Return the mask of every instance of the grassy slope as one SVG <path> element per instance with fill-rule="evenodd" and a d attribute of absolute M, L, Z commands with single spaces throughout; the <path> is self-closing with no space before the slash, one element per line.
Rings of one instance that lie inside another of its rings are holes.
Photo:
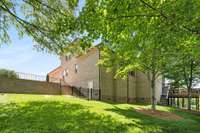
<path fill-rule="evenodd" d="M 159 110 L 170 111 L 180 115 L 185 119 L 178 121 L 174 121 L 158 119 L 135 112 L 134 109 L 139 108 L 148 108 L 151 106 L 143 105 L 116 104 L 94 101 L 88 101 L 70 97 L 58 96 L 29 95 L 28 95 L 0 95 L 0 133 L 56 133 L 64 133 L 68 132 L 79 133 L 99 133 L 103 132 L 108 133 L 117 132 L 121 133 L 126 132 L 135 133 L 139 132 L 143 133 L 156 133 L 160 132 L 179 133 L 200 133 L 200 116 L 195 116 L 191 114 L 178 111 L 174 109 L 165 107 L 159 107 Z"/>

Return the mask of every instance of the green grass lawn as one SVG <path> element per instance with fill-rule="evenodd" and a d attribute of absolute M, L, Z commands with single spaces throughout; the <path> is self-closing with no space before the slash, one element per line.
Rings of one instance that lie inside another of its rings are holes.
<path fill-rule="evenodd" d="M 161 132 L 174 133 L 200 133 L 200 116 L 184 112 L 179 111 L 173 108 L 163 107 L 158 107 L 159 110 L 176 113 L 177 114 L 184 118 L 180 121 L 172 120 L 167 120 L 156 118 L 139 113 L 134 110 L 140 108 L 150 108 L 149 105 L 117 104 L 111 103 L 102 102 L 94 101 L 89 101 L 71 97 L 61 96 L 28 95 L 13 95 L 9 94 L 1 95 L 0 93 L 0 133 L 71 133 L 137 133 L 157 133 Z"/>

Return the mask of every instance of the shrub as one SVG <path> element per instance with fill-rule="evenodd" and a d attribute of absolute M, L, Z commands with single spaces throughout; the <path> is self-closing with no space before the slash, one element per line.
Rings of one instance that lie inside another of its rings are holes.
<path fill-rule="evenodd" d="M 18 76 L 16 72 L 11 70 L 1 69 L 0 70 L 0 77 L 4 77 L 16 79 L 18 78 Z"/>

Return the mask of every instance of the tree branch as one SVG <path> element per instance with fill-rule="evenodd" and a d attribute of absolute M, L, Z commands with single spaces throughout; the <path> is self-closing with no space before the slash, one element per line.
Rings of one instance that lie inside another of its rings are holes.
<path fill-rule="evenodd" d="M 115 18 L 115 20 L 118 19 L 123 19 L 137 17 L 160 17 L 161 15 L 147 14 L 136 14 L 132 15 L 128 15 L 122 16 L 112 17 L 108 17 L 106 18 L 114 20 Z"/>
<path fill-rule="evenodd" d="M 51 7 L 51 6 L 48 5 L 38 0 L 36 0 L 34 1 L 42 5 L 55 12 L 59 13 L 64 16 L 69 17 L 67 15 L 56 9 Z M 23 2 L 28 4 L 36 8 L 36 6 L 35 6 L 30 2 L 27 0 L 22 0 Z"/>
<path fill-rule="evenodd" d="M 168 19 L 167 15 L 166 15 L 160 10 L 159 10 L 148 3 L 143 0 L 140 0 L 144 5 L 159 13 L 163 18 Z"/>
<path fill-rule="evenodd" d="M 10 10 L 3 1 L 0 1 L 3 4 L 3 6 L 0 6 L 4 11 L 8 12 L 10 15 L 16 19 L 17 22 L 19 22 L 21 24 L 24 23 L 35 28 L 35 29 L 39 30 L 41 33 L 45 34 L 43 31 L 40 30 L 40 28 L 33 24 L 30 23 L 28 22 L 14 14 L 12 11 L 10 11 Z M 22 25 L 24 27 L 24 25 Z M 3 7 L 3 6 L 5 6 Z"/>

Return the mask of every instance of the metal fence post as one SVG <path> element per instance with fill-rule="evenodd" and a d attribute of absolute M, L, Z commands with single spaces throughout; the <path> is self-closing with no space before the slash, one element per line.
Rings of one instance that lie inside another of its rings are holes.
<path fill-rule="evenodd" d="M 92 99 L 93 89 L 91 87 L 91 101 Z"/>
<path fill-rule="evenodd" d="M 101 90 L 99 88 L 99 100 L 101 100 Z"/>
<path fill-rule="evenodd" d="M 87 88 L 88 95 L 87 93 L 88 97 L 88 100 L 90 100 L 89 88 Z"/>

